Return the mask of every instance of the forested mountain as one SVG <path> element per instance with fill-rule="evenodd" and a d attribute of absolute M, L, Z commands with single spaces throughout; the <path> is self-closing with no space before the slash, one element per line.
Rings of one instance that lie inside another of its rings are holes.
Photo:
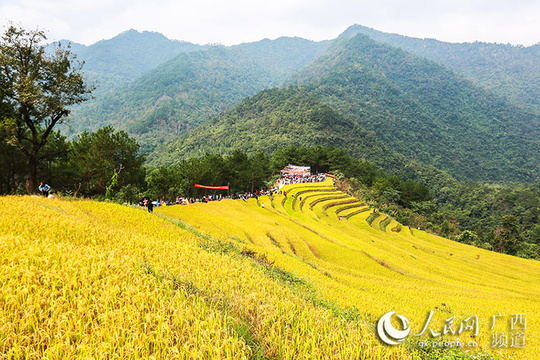
<path fill-rule="evenodd" d="M 229 154 L 235 150 L 240 150 L 252 156 L 259 152 L 270 154 L 278 149 L 293 145 L 300 146 L 334 146 L 346 149 L 350 153 L 360 158 L 380 159 L 379 163 L 392 156 L 376 138 L 374 132 L 367 132 L 338 113 L 319 99 L 308 94 L 303 87 L 292 86 L 285 89 L 276 89 L 265 90 L 243 101 L 232 109 L 214 118 L 212 122 L 197 128 L 181 137 L 171 141 L 160 147 L 151 155 L 150 164 L 158 166 L 175 164 L 187 157 L 203 156 L 206 152 Z"/>
<path fill-rule="evenodd" d="M 339 112 L 367 130 L 375 131 L 379 139 L 389 148 L 421 163 L 433 165 L 462 180 L 497 182 L 516 182 L 537 180 L 540 176 L 538 155 L 540 151 L 540 117 L 527 113 L 497 96 L 462 78 L 447 68 L 394 47 L 376 42 L 364 35 L 358 35 L 350 39 L 342 39 L 325 54 L 293 77 L 291 83 L 307 84 L 309 93 L 320 98 Z"/>
<path fill-rule="evenodd" d="M 390 152 L 403 154 L 406 158 L 444 170 L 462 180 L 497 182 L 531 181 L 538 179 L 539 125 L 538 117 L 528 114 L 455 74 L 449 69 L 396 48 L 374 41 L 362 34 L 349 39 L 342 39 L 325 54 L 293 76 L 288 82 L 303 86 L 262 93 L 215 119 L 213 123 L 168 144 L 150 158 L 157 163 L 164 164 L 168 162 L 166 152 L 176 158 L 211 150 L 227 153 L 236 147 L 249 152 L 259 150 L 269 151 L 289 143 L 300 145 L 339 145 L 354 154 L 359 155 L 388 169 L 387 157 L 371 156 L 369 143 L 362 134 L 372 131 Z M 324 121 L 311 115 L 318 112 L 325 114 Z"/>
<path fill-rule="evenodd" d="M 147 151 L 163 138 L 184 132 L 207 121 L 213 116 L 245 98 L 265 89 L 275 87 L 297 70 L 304 66 L 324 52 L 330 46 L 329 42 L 314 42 L 298 38 L 280 38 L 276 40 L 266 40 L 229 47 L 215 46 L 203 51 L 180 54 L 147 73 L 132 83 L 103 95 L 95 101 L 87 104 L 74 113 L 74 122 L 87 129 L 93 129 L 110 124 L 136 135 Z"/>
<path fill-rule="evenodd" d="M 377 41 L 386 43 L 400 48 L 417 55 L 433 60 L 450 68 L 485 88 L 505 97 L 527 110 L 540 115 L 540 37 L 537 45 L 525 47 L 518 45 L 487 43 L 480 42 L 468 43 L 451 43 L 430 39 L 421 39 L 386 33 L 358 25 L 352 25 L 340 37 L 351 37 L 359 33 L 364 34 Z"/>
<path fill-rule="evenodd" d="M 376 136 L 374 132 L 365 130 L 340 114 L 316 97 L 309 95 L 304 86 L 291 86 L 286 88 L 265 90 L 243 101 L 233 108 L 216 117 L 212 121 L 158 147 L 150 156 L 148 162 L 151 167 L 166 167 L 177 166 L 185 160 L 208 157 L 208 154 L 234 155 L 238 150 L 254 158 L 261 152 L 266 155 L 282 153 L 288 153 L 291 148 L 312 148 L 315 154 L 312 159 L 321 160 L 328 156 L 328 161 L 334 164 L 333 169 L 345 170 L 350 162 L 335 153 L 330 157 L 326 151 L 331 147 L 344 150 L 355 158 L 366 161 L 392 174 L 427 185 L 436 197 L 442 197 L 438 189 L 457 187 L 457 181 L 443 171 L 410 161 L 402 155 L 388 149 Z"/>
<path fill-rule="evenodd" d="M 214 118 L 213 121 L 179 137 L 162 144 L 150 155 L 148 162 L 151 167 L 176 165 L 187 158 L 202 157 L 207 153 L 227 155 L 239 150 L 253 156 L 260 152 L 270 154 L 279 149 L 283 149 L 293 146 L 303 147 L 330 146 L 343 149 L 356 158 L 366 160 L 393 174 L 428 185 L 435 196 L 440 197 L 439 189 L 457 186 L 457 181 L 444 172 L 432 167 L 413 162 L 402 155 L 390 150 L 379 140 L 374 132 L 365 130 L 333 109 L 318 98 L 309 94 L 306 86 L 290 86 L 286 88 L 277 88 L 263 91 L 243 101 L 233 108 Z"/>
<path fill-rule="evenodd" d="M 94 95 L 96 95 L 133 80 L 162 63 L 181 53 L 201 50 L 209 47 L 176 40 L 170 40 L 160 33 L 144 31 L 128 30 L 110 39 L 97 42 L 89 46 L 75 43 L 71 43 L 71 49 L 77 55 L 78 59 L 85 61 L 84 70 L 90 81 L 95 83 L 96 87 Z M 69 42 L 64 40 L 63 44 Z"/>
<path fill-rule="evenodd" d="M 390 152 L 403 154 L 405 158 L 444 170 L 461 180 L 493 182 L 525 182 L 537 180 L 539 176 L 540 130 L 540 115 L 535 115 L 488 91 L 436 62 L 450 59 L 467 69 L 467 51 L 472 52 L 472 58 L 481 57 L 475 47 L 451 55 L 452 46 L 479 46 L 483 44 L 454 44 L 414 39 L 381 33 L 353 25 L 337 41 L 315 42 L 297 38 L 281 38 L 273 41 L 267 40 L 229 47 L 213 46 L 204 51 L 183 52 L 149 71 L 146 70 L 160 61 L 156 56 L 151 64 L 144 58 L 153 52 L 141 45 L 140 63 L 130 63 L 136 70 L 125 72 L 132 75 L 146 71 L 142 76 L 110 91 L 98 93 L 96 99 L 76 109 L 72 114 L 71 133 L 97 129 L 109 124 L 135 135 L 146 153 L 151 153 L 160 144 L 166 142 L 158 151 L 169 151 L 184 157 L 181 148 L 191 155 L 210 147 L 203 139 L 213 135 L 220 152 L 229 152 L 234 143 L 219 143 L 230 136 L 232 129 L 222 125 L 217 117 L 212 129 L 205 127 L 184 138 L 192 142 L 183 145 L 179 139 L 168 140 L 207 122 L 225 110 L 260 91 L 282 85 L 304 85 L 297 89 L 304 97 L 295 99 L 305 106 L 304 100 L 317 101 L 361 131 L 373 132 Z M 276 114 L 287 113 L 285 106 L 299 106 L 286 101 L 269 114 L 261 107 L 255 107 L 261 113 L 244 119 L 237 111 L 223 113 L 222 118 L 235 117 L 236 139 L 244 139 L 243 150 L 250 151 L 251 128 L 261 129 L 263 123 Z M 423 44 L 424 53 L 418 56 L 404 50 L 378 42 L 358 33 L 363 31 L 381 37 L 381 41 L 392 39 L 409 44 Z M 158 34 L 129 31 L 118 36 L 126 45 L 130 38 L 144 36 L 151 44 L 169 40 Z M 170 161 L 170 154 L 151 154 L 150 159 L 162 165 Z M 509 56 L 506 51 L 534 51 L 535 47 L 523 48 L 501 45 L 500 52 Z M 267 151 L 277 148 L 271 135 L 259 145 Z M 519 74 L 536 67 L 521 57 Z M 510 94 L 513 85 L 499 81 L 493 76 L 499 87 Z M 291 111 L 296 128 L 306 126 L 309 121 L 298 125 L 298 112 Z M 352 153 L 358 152 L 353 142 L 344 141 L 345 146 Z M 435 62 L 422 57 L 440 50 Z M 307 136 L 319 128 L 315 127 L 296 132 Z M 324 129 L 325 134 L 334 134 L 331 121 Z M 184 44 L 184 51 L 197 50 L 197 45 Z M 320 144 L 336 145 L 331 136 Z M 499 45 L 484 44 L 486 49 L 499 49 Z M 97 65 L 87 66 L 86 70 L 90 75 Z M 289 135 L 279 130 L 280 138 L 285 139 Z M 136 52 L 124 49 L 123 55 Z M 489 71 L 475 68 L 488 76 Z M 539 80 L 530 79 L 536 87 Z M 102 51 L 108 52 L 104 42 Z M 426 44 L 439 44 L 431 48 Z M 337 135 L 343 129 L 335 129 Z"/>

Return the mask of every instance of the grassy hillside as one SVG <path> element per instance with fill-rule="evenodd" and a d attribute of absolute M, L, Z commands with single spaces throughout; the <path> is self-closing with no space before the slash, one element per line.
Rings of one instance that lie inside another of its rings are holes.
<path fill-rule="evenodd" d="M 498 314 L 527 314 L 526 347 L 516 351 L 492 351 L 497 355 L 513 354 L 522 359 L 532 358 L 540 349 L 538 334 L 539 314 L 538 263 L 484 251 L 404 227 L 398 232 L 399 226 L 394 220 L 372 214 L 363 203 L 333 189 L 330 183 L 290 186 L 287 199 L 282 195 L 253 199 L 157 208 L 155 214 L 124 206 L 88 201 L 53 200 L 29 197 L 0 197 L 0 330 L 0 354 L 13 357 L 107 357 L 296 358 L 441 358 L 437 350 L 419 350 L 417 337 L 410 335 L 403 346 L 389 347 L 380 344 L 375 335 L 374 322 L 387 311 L 396 311 L 409 319 L 413 334 L 419 333 L 430 309 L 435 311 L 431 324 L 434 330 L 440 329 L 445 319 L 455 316 L 455 328 L 467 316 L 478 315 L 480 327 L 477 341 L 483 351 L 489 351 L 491 316 Z M 462 341 L 469 339 L 470 330 L 460 335 Z"/>

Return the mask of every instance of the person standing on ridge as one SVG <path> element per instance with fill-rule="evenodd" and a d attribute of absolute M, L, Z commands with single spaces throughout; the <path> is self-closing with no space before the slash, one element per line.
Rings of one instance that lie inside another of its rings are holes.
<path fill-rule="evenodd" d="M 143 197 L 142 202 L 143 206 L 147 207 L 148 212 L 153 213 L 153 204 L 149 197 L 148 196 L 144 196 L 146 197 Z"/>
<path fill-rule="evenodd" d="M 49 192 L 51 188 L 48 184 L 45 184 L 42 180 L 38 188 L 40 192 L 43 196 L 48 197 L 49 193 Z"/>

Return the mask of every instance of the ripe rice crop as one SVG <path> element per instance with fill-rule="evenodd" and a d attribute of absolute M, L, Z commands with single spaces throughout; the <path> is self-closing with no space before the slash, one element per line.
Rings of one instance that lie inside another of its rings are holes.
<path fill-rule="evenodd" d="M 26 197 L 0 197 L 0 358 L 231 358 L 308 358 L 353 359 L 468 358 L 464 349 L 424 349 L 419 347 L 418 340 L 436 341 L 444 337 L 417 337 L 429 313 L 433 309 L 432 330 L 440 331 L 446 320 L 453 317 L 455 331 L 466 316 L 477 315 L 479 320 L 478 348 L 471 349 L 470 354 L 531 359 L 540 351 L 538 262 L 507 256 L 461 244 L 420 231 L 384 232 L 366 222 L 371 212 L 364 211 L 342 221 L 322 215 L 322 205 L 305 212 L 292 209 L 292 199 L 280 206 L 283 195 L 275 195 L 275 207 L 258 205 L 272 200 L 265 196 L 245 201 L 235 200 L 156 208 L 154 214 L 135 208 L 107 203 Z M 491 348 L 493 330 L 511 332 L 504 328 L 490 329 L 492 316 L 524 313 L 527 319 L 526 342 L 523 349 Z M 403 315 L 410 321 L 411 333 L 403 345 L 393 347 L 382 344 L 376 335 L 375 326 L 378 319 L 390 310 Z M 473 339 L 469 331 L 460 335 L 461 341 Z M 284 188 L 293 194 L 295 185 Z M 392 229 L 398 225 L 393 219 L 389 225 Z M 444 339 L 455 340 L 449 333 Z"/>
<path fill-rule="evenodd" d="M 397 228 L 398 223 L 367 211 L 357 213 L 348 220 L 340 221 L 335 217 L 324 217 L 321 206 L 314 206 L 311 212 L 293 210 L 291 201 L 284 202 L 283 211 L 258 207 L 254 201 L 204 204 L 196 207 L 168 207 L 158 210 L 167 216 L 178 218 L 213 236 L 224 239 L 235 235 L 242 239 L 249 235 L 254 241 L 249 246 L 253 251 L 263 254 L 278 267 L 312 283 L 311 295 L 302 295 L 321 306 L 334 310 L 334 316 L 340 316 L 344 313 L 353 314 L 368 324 L 373 335 L 376 320 L 386 312 L 395 311 L 406 316 L 411 323 L 412 333 L 420 333 L 429 312 L 434 311 L 431 327 L 440 331 L 447 319 L 453 317 L 454 327 L 459 328 L 460 321 L 475 314 L 479 320 L 479 337 L 461 334 L 460 341 L 476 340 L 479 347 L 465 350 L 481 359 L 485 353 L 498 357 L 532 358 L 539 347 L 538 329 L 539 289 L 537 279 L 540 269 L 538 262 L 491 252 L 462 244 L 420 231 L 381 231 L 380 224 L 384 221 L 391 228 Z M 491 324 L 493 316 L 499 314 L 528 314 L 527 344 L 523 349 L 492 348 L 493 331 Z M 412 355 L 426 358 L 430 355 L 416 344 L 420 337 L 409 336 L 402 348 Z M 457 358 L 468 358 L 464 349 L 448 349 L 445 356 Z M 309 198 L 309 203 L 321 199 L 329 201 L 327 194 Z M 444 355 L 433 349 L 431 358 L 438 358 Z M 279 244 L 279 248 L 267 238 L 267 232 Z M 373 218 L 372 227 L 365 221 L 369 217 Z M 293 194 L 294 185 L 285 188 Z M 304 192 L 303 197 L 313 195 Z M 445 339 L 457 339 L 449 335 Z"/>
<path fill-rule="evenodd" d="M 111 204 L 88 201 L 68 201 L 26 197 L 0 197 L 0 252 L 0 358 L 72 358 L 76 357 L 111 358 L 250 358 L 257 357 L 280 358 L 399 358 L 409 355 L 402 349 L 387 349 L 379 345 L 364 323 L 350 322 L 332 315 L 332 311 L 298 294 L 295 285 L 287 286 L 287 279 L 298 279 L 287 272 L 280 273 L 274 265 L 267 269 L 251 258 L 237 255 L 216 239 L 198 233 L 191 227 L 150 214 L 142 210 Z M 228 202 L 236 206 L 244 202 Z"/>
<path fill-rule="evenodd" d="M 358 210 L 360 209 L 358 208 L 364 208 L 364 207 L 368 209 L 365 203 L 361 203 L 359 202 L 357 203 L 353 203 L 349 205 L 345 206 L 341 206 L 335 211 L 336 215 L 340 215 L 338 214 L 346 215 L 348 214 L 347 210 L 353 209 Z M 343 214 L 346 212 L 347 214 Z"/>
<path fill-rule="evenodd" d="M 328 203 L 324 204 L 322 208 L 323 209 L 323 213 L 328 216 L 327 211 L 329 208 L 343 205 L 352 204 L 354 203 L 355 204 L 359 205 L 358 199 L 354 198 L 345 198 L 345 200 Z M 337 211 L 334 212 L 337 214 Z"/>
<path fill-rule="evenodd" d="M 366 212 L 370 210 L 370 208 L 366 206 L 367 207 L 360 208 L 360 209 L 349 212 L 348 212 L 345 214 L 344 215 L 345 219 L 349 219 L 353 216 L 354 216 L 363 212 Z"/>

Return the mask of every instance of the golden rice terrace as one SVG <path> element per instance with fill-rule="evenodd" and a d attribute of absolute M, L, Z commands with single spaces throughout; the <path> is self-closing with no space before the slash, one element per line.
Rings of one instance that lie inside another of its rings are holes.
<path fill-rule="evenodd" d="M 325 183 L 292 185 L 285 188 L 288 194 L 247 200 L 235 200 L 155 208 L 154 214 L 135 208 L 100 202 L 24 197 L 0 197 L 0 358 L 126 358 L 283 359 L 378 359 L 497 358 L 534 359 L 540 351 L 540 263 L 474 248 L 401 225 L 358 200 L 334 189 L 330 181 Z M 400 331 L 406 325 L 411 329 L 400 345 L 386 345 L 377 334 L 377 321 L 388 312 L 396 312 L 390 326 Z M 397 314 L 408 319 L 409 325 L 397 321 Z"/>

